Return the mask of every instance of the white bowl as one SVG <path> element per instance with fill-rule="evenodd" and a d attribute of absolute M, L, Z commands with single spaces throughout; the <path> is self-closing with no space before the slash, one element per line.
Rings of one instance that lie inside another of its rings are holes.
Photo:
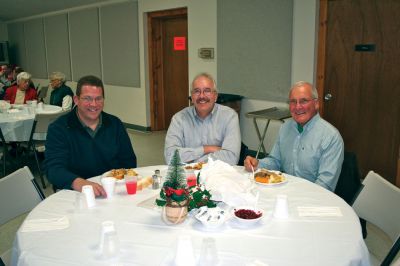
<path fill-rule="evenodd" d="M 232 215 L 234 218 L 239 224 L 248 226 L 250 225 L 254 225 L 260 221 L 264 216 L 264 211 L 261 209 L 248 206 L 241 206 L 234 208 L 232 211 Z M 262 215 L 256 218 L 251 218 L 247 219 L 239 217 L 236 213 L 239 210 L 247 210 L 251 211 L 256 214 L 261 214 Z"/>
<path fill-rule="evenodd" d="M 201 222 L 205 228 L 210 229 L 215 229 L 223 225 L 226 219 L 226 212 L 220 208 L 218 207 L 213 208 L 201 207 L 195 216 L 195 218 Z"/>

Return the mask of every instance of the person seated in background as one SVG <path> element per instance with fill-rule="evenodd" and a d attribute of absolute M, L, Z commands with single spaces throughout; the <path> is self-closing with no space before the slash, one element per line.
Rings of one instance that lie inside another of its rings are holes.
<path fill-rule="evenodd" d="M 101 184 L 87 180 L 88 178 L 100 175 L 109 170 L 121 168 L 135 168 L 137 163 L 135 154 L 132 147 L 130 139 L 124 126 L 120 119 L 103 111 L 104 103 L 104 89 L 103 82 L 98 78 L 94 76 L 84 76 L 78 81 L 77 85 L 76 94 L 73 98 L 75 106 L 72 110 L 49 125 L 45 147 L 45 167 L 47 174 L 47 178 L 56 188 L 63 189 L 72 189 L 77 191 L 81 191 L 84 185 L 91 185 L 96 196 L 107 196 Z"/>
<path fill-rule="evenodd" d="M 178 148 L 182 162 L 188 163 L 195 162 L 206 162 L 208 156 L 212 155 L 214 159 L 219 159 L 231 165 L 236 165 L 239 159 L 241 144 L 241 139 L 238 116 L 234 110 L 228 107 L 216 103 L 218 95 L 216 84 L 212 76 L 206 73 L 203 73 L 196 76 L 192 82 L 191 91 L 191 97 L 193 105 L 185 108 L 174 115 L 167 132 L 165 143 L 164 154 L 167 165 L 176 150 Z"/>
<path fill-rule="evenodd" d="M 338 130 L 329 123 L 320 117 L 318 112 L 319 106 L 317 89 L 307 82 L 301 81 L 294 84 L 291 89 L 289 95 L 289 107 L 292 118 L 281 126 L 277 140 L 272 149 L 270 154 L 264 159 L 258 160 L 248 155 L 244 163 L 246 170 L 250 171 L 258 167 L 281 171 L 288 174 L 304 178 L 321 186 L 331 191 L 334 191 L 340 174 L 344 155 L 344 145 L 343 140 Z"/>
<path fill-rule="evenodd" d="M 65 74 L 64 74 L 60 72 L 53 72 L 49 77 L 50 80 L 50 84 L 53 90 L 52 90 L 49 104 L 58 106 L 62 107 L 63 110 L 70 110 L 72 107 L 72 98 L 74 94 L 73 93 L 72 89 L 66 85 L 65 86 L 66 79 Z"/>
<path fill-rule="evenodd" d="M 33 100 L 37 100 L 37 94 L 35 89 L 30 87 L 29 86 L 29 85 L 31 81 L 31 76 L 32 75 L 27 72 L 22 72 L 17 75 L 16 85 L 12 86 L 8 88 L 7 89 L 5 93 L 4 100 L 9 100 L 11 104 L 24 104 L 27 102 L 25 101 Z"/>
<path fill-rule="evenodd" d="M 6 88 L 7 88 L 11 85 L 11 81 L 8 79 L 8 75 L 10 71 L 8 65 L 4 64 L 2 65 L 0 65 L 0 99 L 3 99 L 4 97 Z"/>

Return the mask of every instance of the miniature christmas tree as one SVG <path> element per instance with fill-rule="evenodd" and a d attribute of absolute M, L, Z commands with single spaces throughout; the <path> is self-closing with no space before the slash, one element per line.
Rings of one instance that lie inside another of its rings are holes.
<path fill-rule="evenodd" d="M 187 186 L 186 178 L 179 154 L 179 150 L 175 150 L 173 157 L 171 159 L 166 177 L 166 179 L 160 192 L 160 199 L 156 199 L 156 203 L 158 206 L 162 206 L 166 205 L 169 201 L 180 202 L 187 202 L 189 192 Z"/>

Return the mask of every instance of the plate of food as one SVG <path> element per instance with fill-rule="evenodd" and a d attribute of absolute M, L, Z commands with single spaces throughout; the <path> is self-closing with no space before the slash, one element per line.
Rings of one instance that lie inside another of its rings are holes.
<path fill-rule="evenodd" d="M 124 177 L 126 175 L 134 176 L 138 176 L 138 173 L 132 168 L 128 169 L 122 168 L 118 169 L 113 169 L 104 173 L 102 176 L 105 177 L 114 177 L 118 183 L 123 183 L 125 182 Z"/>
<path fill-rule="evenodd" d="M 197 163 L 193 163 L 187 164 L 184 166 L 185 170 L 201 170 L 202 168 L 206 163 L 204 162 L 199 162 Z"/>
<path fill-rule="evenodd" d="M 273 186 L 280 185 L 286 183 L 287 183 L 287 179 L 281 172 L 264 169 L 263 168 L 258 170 L 257 170 L 254 175 L 254 179 L 255 183 L 266 186 Z"/>

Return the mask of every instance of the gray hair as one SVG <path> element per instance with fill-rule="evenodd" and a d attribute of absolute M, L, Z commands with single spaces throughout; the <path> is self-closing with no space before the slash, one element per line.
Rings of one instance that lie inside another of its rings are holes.
<path fill-rule="evenodd" d="M 213 83 L 213 88 L 214 86 L 213 90 L 216 92 L 218 92 L 215 79 L 208 73 L 204 72 L 202 73 L 201 73 L 197 75 L 196 75 L 191 84 L 191 90 L 192 92 L 194 88 L 193 87 L 194 82 L 198 79 L 198 78 L 203 77 L 209 80 Z"/>
<path fill-rule="evenodd" d="M 26 72 L 22 72 L 18 74 L 16 80 L 17 80 L 17 84 L 19 84 L 22 80 L 27 81 L 31 79 L 32 75 L 30 73 Z"/>
<path fill-rule="evenodd" d="M 65 83 L 66 79 L 66 77 L 64 73 L 60 72 L 52 72 L 49 77 L 50 80 L 59 80 L 63 83 Z"/>
<path fill-rule="evenodd" d="M 289 92 L 289 96 L 290 95 L 293 89 L 300 87 L 306 86 L 310 86 L 312 91 L 312 96 L 314 99 L 318 99 L 318 92 L 316 88 L 310 83 L 305 81 L 299 81 L 295 83 L 294 83 L 291 88 Z"/>

